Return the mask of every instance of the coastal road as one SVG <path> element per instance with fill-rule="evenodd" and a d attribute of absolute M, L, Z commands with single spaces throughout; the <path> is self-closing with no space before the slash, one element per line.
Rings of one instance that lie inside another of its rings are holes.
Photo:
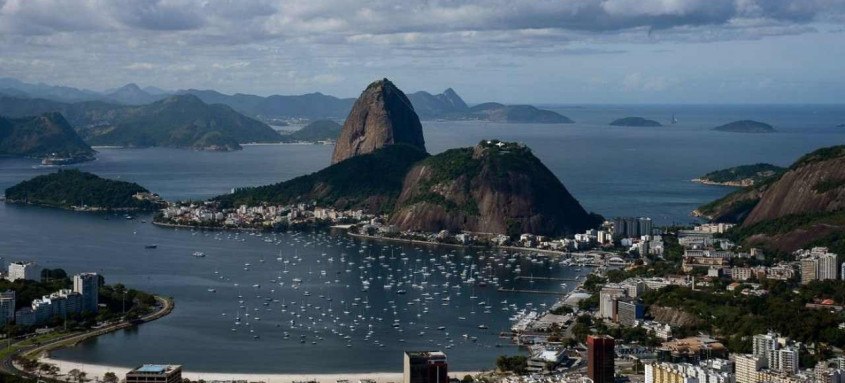
<path fill-rule="evenodd" d="M 163 317 L 167 315 L 173 310 L 174 306 L 171 299 L 158 296 L 154 296 L 158 303 L 159 309 L 134 321 L 123 321 L 113 324 L 83 332 L 73 333 L 51 340 L 44 344 L 30 346 L 17 351 L 4 358 L 0 363 L 0 369 L 5 373 L 22 376 L 27 376 L 26 373 L 17 369 L 12 362 L 15 356 L 20 355 L 27 357 L 36 357 L 42 354 L 59 348 L 73 346 L 87 339 L 152 321 Z M 16 344 L 27 340 L 23 339 Z"/>

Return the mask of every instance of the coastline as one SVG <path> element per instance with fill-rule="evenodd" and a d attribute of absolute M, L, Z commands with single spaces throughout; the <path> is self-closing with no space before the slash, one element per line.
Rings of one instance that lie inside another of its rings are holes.
<path fill-rule="evenodd" d="M 214 372 L 197 372 L 189 370 L 183 370 L 182 377 L 194 381 L 203 380 L 207 381 L 220 380 L 246 380 L 252 382 L 261 381 L 267 383 L 284 383 L 312 381 L 323 383 L 335 383 L 340 380 L 348 380 L 352 382 L 367 379 L 371 379 L 378 383 L 401 382 L 403 378 L 403 372 L 338 373 L 282 373 L 278 374 L 270 373 L 236 373 Z M 46 357 L 39 360 L 43 363 L 55 364 L 64 373 L 73 369 L 78 369 L 87 373 L 89 378 L 101 377 L 107 372 L 113 372 L 121 379 L 132 368 L 105 365 L 81 363 L 61 360 Z M 448 376 L 460 379 L 465 375 L 477 375 L 479 371 L 450 371 Z"/>
<path fill-rule="evenodd" d="M 718 186 L 735 187 L 740 188 L 745 187 L 752 186 L 755 184 L 752 182 L 748 184 L 744 184 L 740 181 L 716 182 L 703 179 L 699 178 L 691 179 L 691 182 L 714 186 Z"/>
<path fill-rule="evenodd" d="M 387 241 L 409 243 L 433 246 L 443 246 L 461 248 L 488 248 L 487 246 L 475 245 L 454 244 L 450 243 L 438 243 L 426 241 L 409 239 L 372 236 L 354 233 L 347 231 L 347 235 L 357 238 L 374 240 L 377 241 Z M 543 253 L 560 256 L 565 256 L 572 253 L 560 251 L 545 249 L 528 248 L 522 247 L 493 245 L 489 248 L 499 249 L 519 251 Z"/>

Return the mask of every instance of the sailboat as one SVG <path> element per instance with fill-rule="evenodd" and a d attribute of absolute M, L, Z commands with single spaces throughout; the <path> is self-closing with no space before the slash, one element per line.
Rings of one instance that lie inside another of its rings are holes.
<path fill-rule="evenodd" d="M 672 115 L 671 124 L 673 124 L 673 125 L 678 123 L 678 121 L 674 113 Z"/>

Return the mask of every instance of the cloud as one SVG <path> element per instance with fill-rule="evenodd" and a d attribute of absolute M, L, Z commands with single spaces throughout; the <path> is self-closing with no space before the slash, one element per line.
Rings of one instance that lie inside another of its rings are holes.
<path fill-rule="evenodd" d="M 675 85 L 673 78 L 641 63 L 657 55 L 672 62 L 674 51 L 690 60 L 674 64 L 679 67 L 702 61 L 695 53 L 678 48 L 691 43 L 735 43 L 799 36 L 810 42 L 827 33 L 829 41 L 840 42 L 845 24 L 845 0 L 335 0 L 0 0 L 0 51 L 4 59 L 0 74 L 40 81 L 106 88 L 134 82 L 170 87 L 217 87 L 224 90 L 272 93 L 323 90 L 338 90 L 352 96 L 371 78 L 407 76 L 415 88 L 460 86 L 486 75 L 517 86 L 541 77 L 563 89 L 570 85 L 559 80 L 572 71 L 579 71 L 567 80 L 589 90 L 591 78 L 602 78 L 600 71 L 608 72 L 606 86 L 630 94 L 638 92 L 661 92 Z M 740 56 L 742 52 L 710 52 L 720 57 Z M 836 61 L 825 57 L 813 65 Z M 769 51 L 776 62 L 783 56 Z M 836 44 L 831 44 L 830 52 L 837 53 Z"/>

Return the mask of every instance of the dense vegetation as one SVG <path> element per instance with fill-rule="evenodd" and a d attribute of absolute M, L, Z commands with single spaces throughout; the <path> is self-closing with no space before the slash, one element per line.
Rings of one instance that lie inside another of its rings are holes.
<path fill-rule="evenodd" d="M 761 122 L 750 120 L 739 120 L 741 121 L 736 121 L 713 128 L 716 131 L 732 132 L 745 133 L 768 133 L 775 132 L 775 130 L 771 125 Z"/>
<path fill-rule="evenodd" d="M 6 118 L 0 117 L 0 156 L 13 156 L 44 157 L 54 154 L 65 157 L 93 156 L 94 152 L 77 134 L 60 113 L 47 113 L 40 116 L 17 118 Z"/>
<path fill-rule="evenodd" d="M 799 288 L 797 293 L 793 292 L 794 287 L 786 282 L 771 280 L 762 280 L 763 285 L 770 293 L 762 297 L 741 295 L 738 290 L 733 292 L 721 291 L 712 292 L 702 291 L 694 291 L 686 287 L 672 286 L 643 294 L 644 303 L 668 307 L 672 307 L 694 315 L 701 320 L 696 328 L 680 329 L 681 332 L 693 333 L 697 331 L 710 332 L 727 341 L 726 345 L 734 352 L 750 352 L 750 336 L 772 330 L 776 331 L 794 340 L 807 343 L 821 342 L 837 347 L 845 346 L 845 332 L 837 327 L 842 320 L 842 314 L 825 310 L 812 310 L 805 307 L 805 303 L 811 303 L 814 299 L 831 298 L 841 305 L 845 300 L 845 282 L 841 281 L 814 282 Z"/>
<path fill-rule="evenodd" d="M 333 120 L 319 120 L 312 122 L 301 129 L 283 137 L 283 141 L 290 142 L 314 142 L 321 141 L 336 140 L 340 134 L 342 126 Z"/>
<path fill-rule="evenodd" d="M 526 373 L 527 369 L 527 362 L 528 358 L 523 355 L 510 356 L 502 355 L 496 359 L 496 365 L 497 369 L 503 372 L 513 372 L 520 375 Z"/>
<path fill-rule="evenodd" d="M 402 188 L 404 177 L 413 164 L 425 158 L 427 154 L 415 147 L 400 144 L 387 146 L 374 152 L 353 157 L 314 173 L 271 185 L 238 189 L 232 194 L 219 196 L 214 199 L 227 207 L 242 205 L 257 205 L 262 203 L 285 204 L 303 202 L 315 202 L 321 206 L 334 206 L 338 208 L 360 208 L 366 206 L 382 212 L 387 212 L 391 210 Z M 375 200 L 376 206 L 370 205 Z"/>
<path fill-rule="evenodd" d="M 765 163 L 758 163 L 756 164 L 739 166 L 715 171 L 705 174 L 699 180 L 716 183 L 728 183 L 732 182 L 737 183 L 746 180 L 751 180 L 754 185 L 769 178 L 779 176 L 785 169 L 781 167 Z"/>
<path fill-rule="evenodd" d="M 417 220 L 429 208 L 434 208 L 440 214 L 431 220 L 432 224 L 407 224 L 429 230 L 438 227 L 448 230 L 486 231 L 491 229 L 472 228 L 475 222 L 483 221 L 500 223 L 498 228 L 503 234 L 516 235 L 526 232 L 547 235 L 571 234 L 598 225 L 602 218 L 588 213 L 568 192 L 558 179 L 526 146 L 515 143 L 506 143 L 494 141 L 483 141 L 473 148 L 451 149 L 423 160 L 414 169 L 419 172 L 410 177 L 397 208 L 398 215 L 406 222 Z M 505 196 L 498 201 L 491 201 L 490 195 Z M 543 220 L 541 226 L 528 220 Z"/>
<path fill-rule="evenodd" d="M 617 126 L 640 127 L 656 127 L 663 126 L 659 122 L 641 117 L 626 117 L 615 120 L 610 123 L 611 126 Z"/>
<path fill-rule="evenodd" d="M 805 155 L 798 159 L 790 168 L 796 168 L 814 163 L 828 160 L 845 156 L 845 145 L 839 145 L 819 149 Z"/>
<path fill-rule="evenodd" d="M 148 190 L 135 183 L 105 179 L 93 174 L 73 169 L 62 169 L 54 173 L 38 176 L 9 188 L 5 191 L 7 202 L 22 203 L 61 208 L 69 208 L 83 206 L 104 210 L 155 210 L 159 205 L 149 201 L 132 198 L 137 193 L 148 193 Z"/>

